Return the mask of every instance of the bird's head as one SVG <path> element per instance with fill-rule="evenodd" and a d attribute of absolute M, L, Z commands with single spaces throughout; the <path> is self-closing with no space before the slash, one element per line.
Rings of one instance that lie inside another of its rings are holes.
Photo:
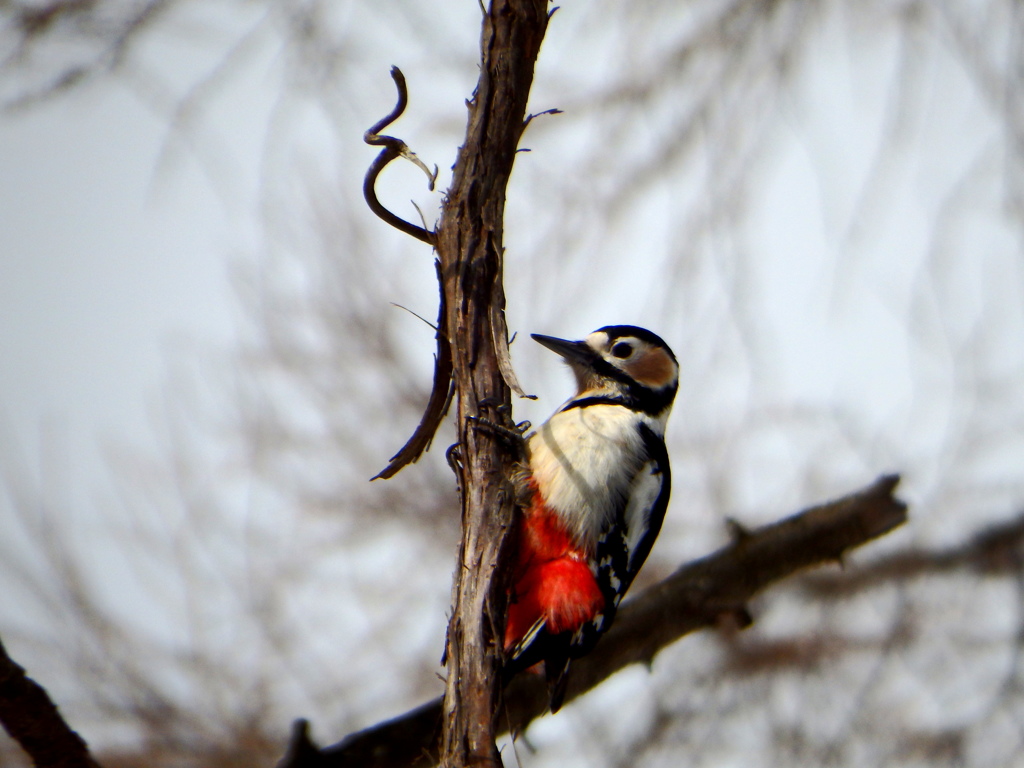
<path fill-rule="evenodd" d="M 601 327 L 580 341 L 571 341 L 532 333 L 535 340 L 563 357 L 574 373 L 578 386 L 577 399 L 583 397 L 625 397 L 652 415 L 660 414 L 671 406 L 678 386 L 678 364 L 674 355 L 663 339 L 648 330 L 633 326 L 618 325 Z"/>

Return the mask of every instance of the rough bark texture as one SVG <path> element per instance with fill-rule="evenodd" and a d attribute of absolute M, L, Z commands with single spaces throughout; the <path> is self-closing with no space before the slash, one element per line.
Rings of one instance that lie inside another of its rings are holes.
<path fill-rule="evenodd" d="M 710 556 L 682 566 L 672 576 L 623 604 L 615 623 L 590 655 L 574 663 L 566 700 L 573 699 L 632 662 L 649 662 L 660 649 L 692 631 L 718 623 L 724 616 L 738 617 L 741 626 L 749 622 L 745 604 L 762 589 L 804 568 L 840 559 L 846 552 L 881 536 L 906 522 L 906 506 L 893 494 L 900 478 L 888 475 L 856 493 L 809 509 L 778 522 L 752 531 L 737 530 L 734 542 Z M 439 698 L 397 718 L 353 734 L 336 745 L 313 751 L 316 758 L 284 764 L 289 768 L 391 768 L 435 765 L 438 760 L 439 729 L 442 723 L 442 703 Z M 541 676 L 521 675 L 508 687 L 503 700 L 508 715 L 499 719 L 503 729 L 521 730 L 547 709 L 547 689 Z M 856 573 L 846 573 L 845 578 L 857 579 Z"/>
<path fill-rule="evenodd" d="M 513 515 L 513 500 L 505 485 L 512 459 L 499 436 L 471 421 L 477 417 L 500 422 L 510 406 L 510 391 L 499 364 L 505 353 L 503 270 L 503 220 L 506 188 L 522 131 L 535 62 L 547 24 L 547 3 L 543 0 L 493 0 L 482 25 L 480 78 L 469 108 L 467 135 L 459 153 L 436 235 L 436 245 L 441 266 L 458 406 L 463 536 L 453 588 L 453 611 L 448 630 L 447 670 L 441 760 L 447 766 L 501 765 L 495 744 L 495 718 L 500 694 L 499 647 L 504 611 L 504 592 L 499 581 L 502 546 Z"/>

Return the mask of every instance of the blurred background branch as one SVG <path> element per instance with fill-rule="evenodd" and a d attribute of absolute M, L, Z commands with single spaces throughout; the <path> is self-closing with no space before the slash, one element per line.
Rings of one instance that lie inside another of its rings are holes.
<path fill-rule="evenodd" d="M 727 547 L 696 562 L 682 565 L 671 577 L 626 601 L 617 622 L 593 653 L 576 663 L 566 700 L 582 695 L 627 665 L 641 661 L 649 667 L 663 647 L 700 628 L 722 624 L 746 628 L 751 621 L 746 605 L 758 592 L 804 568 L 839 559 L 847 552 L 891 531 L 906 522 L 906 506 L 892 495 L 899 478 L 886 476 L 862 491 L 802 512 L 776 523 L 746 533 Z M 307 742 L 304 729 L 293 730 L 293 747 L 280 768 L 303 768 L 337 766 L 389 767 L 438 764 L 437 742 L 442 715 L 442 700 L 438 699 L 397 718 L 351 735 L 336 745 L 318 751 Z M 520 732 L 548 709 L 549 695 L 540 675 L 522 675 L 515 679 L 503 695 L 504 731 Z"/>
<path fill-rule="evenodd" d="M 509 330 L 573 336 L 613 321 L 658 328 L 685 365 L 669 436 L 676 489 L 664 529 L 637 591 L 724 542 L 726 516 L 752 528 L 897 466 L 916 517 L 903 533 L 853 556 L 842 574 L 801 576 L 755 599 L 751 630 L 699 633 L 660 652 L 650 671 L 628 667 L 554 717 L 537 719 L 514 747 L 533 766 L 693 765 L 1011 766 L 1024 746 L 1020 657 L 1024 612 L 1018 519 L 1024 498 L 1024 264 L 1021 248 L 1021 13 L 1011 0 L 955 5 L 914 2 L 595 2 L 553 16 L 528 111 L 563 110 L 530 126 L 509 192 L 505 223 Z M 166 280 L 117 291 L 126 259 L 101 272 L 109 235 L 136 225 L 120 197 L 108 219 L 97 219 L 107 166 L 130 155 L 146 170 L 140 196 L 173 208 L 170 225 L 125 247 L 153 253 L 193 224 L 182 198 L 227 223 L 199 261 L 225 256 L 234 293 L 228 338 L 171 349 L 145 427 L 94 441 L 106 467 L 85 458 L 73 426 L 57 417 L 26 433 L 14 392 L 0 417 L 0 631 L 11 654 L 44 685 L 105 766 L 273 765 L 297 714 L 316 724 L 313 736 L 353 732 L 436 696 L 459 507 L 443 451 L 430 452 L 395 484 L 368 483 L 419 419 L 431 382 L 430 329 L 389 301 L 432 317 L 435 271 L 399 233 L 382 232 L 359 196 L 370 151 L 360 142 L 364 128 L 393 105 L 378 80 L 394 59 L 409 75 L 412 103 L 401 132 L 427 164 L 450 168 L 477 73 L 479 10 L 472 2 L 445 9 L 410 2 L 6 2 L 0 3 L 0 100 L 8 126 L 62 125 L 84 182 L 51 166 L 62 142 L 44 143 L 28 171 L 7 184 L 6 212 L 44 187 L 49 203 L 26 241 L 6 238 L 4 263 L 40 270 L 31 302 L 4 293 L 9 337 L 22 338 L 55 393 L 100 392 L 141 364 L 130 348 L 106 356 L 92 351 L 116 327 L 141 325 Z M 539 403 L 515 401 L 515 417 L 541 421 L 565 390 L 565 377 L 525 344 L 511 344 L 517 372 Z M 383 173 L 377 192 L 388 208 L 415 222 L 408 189 L 430 224 L 441 203 L 411 168 Z M 97 157 L 84 135 L 94 113 L 109 113 L 110 154 Z M 64 261 L 35 246 L 65 228 Z M 132 138 L 152 135 L 152 153 L 132 155 Z M 172 262 L 190 278 L 194 265 L 186 246 Z M 182 316 L 212 312 L 187 293 Z M 24 758 L 7 742 L 0 761 L 17 766 Z M 4 385 L 21 360 L 5 351 Z M 455 441 L 446 423 L 435 444 Z M 118 315 L 118 295 L 136 300 Z"/>

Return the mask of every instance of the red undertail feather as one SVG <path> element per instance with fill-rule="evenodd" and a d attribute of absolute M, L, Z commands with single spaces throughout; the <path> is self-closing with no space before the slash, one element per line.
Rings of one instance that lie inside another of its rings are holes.
<path fill-rule="evenodd" d="M 604 608 L 604 599 L 588 563 L 585 551 L 574 544 L 571 537 L 561 524 L 556 514 L 544 504 L 540 494 L 533 485 L 533 501 L 519 522 L 517 534 L 516 561 L 505 635 L 505 650 L 513 648 L 542 617 L 549 632 L 553 634 L 578 628 L 595 617 Z"/>

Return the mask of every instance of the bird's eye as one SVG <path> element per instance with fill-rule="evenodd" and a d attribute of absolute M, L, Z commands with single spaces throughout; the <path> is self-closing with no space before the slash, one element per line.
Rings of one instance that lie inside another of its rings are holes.
<path fill-rule="evenodd" d="M 616 357 L 622 359 L 628 358 L 633 352 L 633 345 L 627 342 L 617 342 L 611 349 L 611 354 Z"/>

